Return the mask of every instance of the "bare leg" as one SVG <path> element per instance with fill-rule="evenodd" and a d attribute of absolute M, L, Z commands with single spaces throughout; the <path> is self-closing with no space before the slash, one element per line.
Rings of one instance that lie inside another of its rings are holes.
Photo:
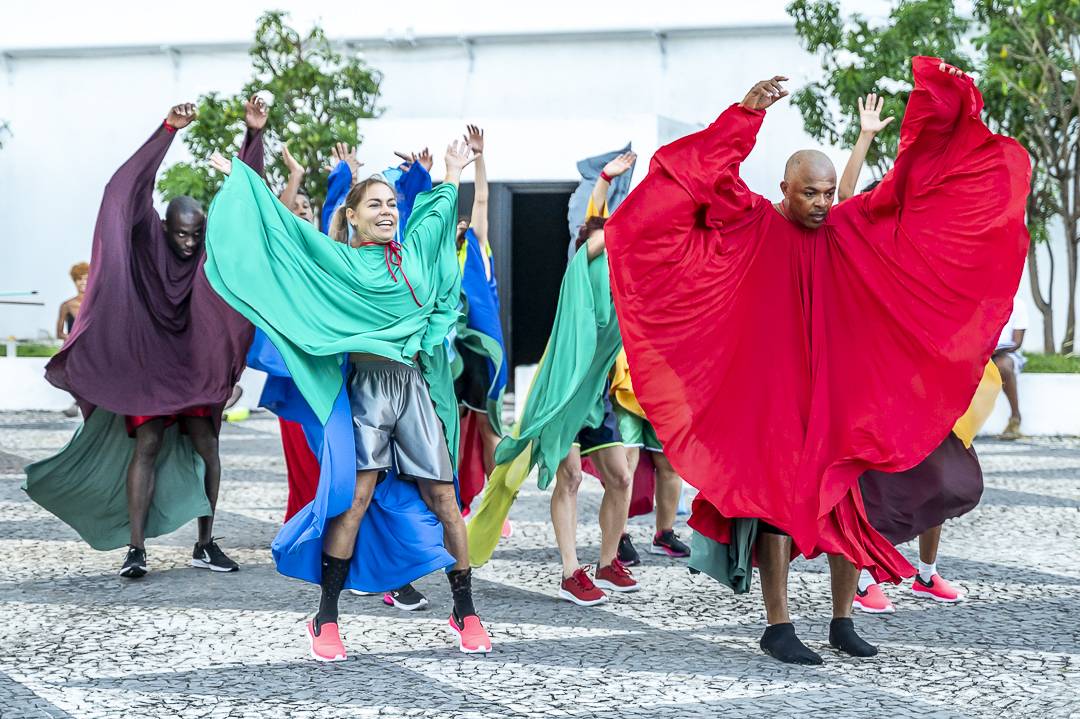
<path fill-rule="evenodd" d="M 762 593 L 766 610 L 768 625 L 790 623 L 788 604 L 788 577 L 791 555 L 791 538 L 786 535 L 770 533 L 760 533 L 756 542 L 755 553 L 761 577 Z"/>
<path fill-rule="evenodd" d="M 553 527 L 562 562 L 563 579 L 570 577 L 580 566 L 576 549 L 577 505 L 577 495 L 582 479 L 580 454 L 578 447 L 573 446 L 567 456 L 560 464 L 556 473 L 556 483 L 552 495 L 550 504 Z"/>
<path fill-rule="evenodd" d="M 165 419 L 154 419 L 138 427 L 135 432 L 136 447 L 128 467 L 126 491 L 130 529 L 130 544 L 141 549 L 145 547 L 145 528 L 147 516 L 154 492 L 155 476 L 155 463 L 162 443 L 165 426 Z"/>
<path fill-rule="evenodd" d="M 877 654 L 878 649 L 861 638 L 856 632 L 852 618 L 852 603 L 858 583 L 859 571 L 847 558 L 839 555 L 829 555 L 832 594 L 833 618 L 830 624 L 829 639 L 830 646 L 855 657 L 869 657 Z"/>
<path fill-rule="evenodd" d="M 203 546 L 212 540 L 212 532 L 220 484 L 221 469 L 218 438 L 215 433 L 212 419 L 203 417 L 181 417 L 180 421 L 188 435 L 193 447 L 203 460 L 205 467 L 204 484 L 205 492 L 211 508 L 211 515 L 198 518 L 198 543 Z"/>
<path fill-rule="evenodd" d="M 618 545 L 626 526 L 631 497 L 632 476 L 627 465 L 625 449 L 620 445 L 596 450 L 590 456 L 604 482 L 604 493 L 599 512 L 599 520 L 601 531 L 600 567 L 605 567 L 611 564 L 617 555 Z"/>
<path fill-rule="evenodd" d="M 453 482 L 444 482 L 421 480 L 418 485 L 422 497 L 429 509 L 436 515 L 443 527 L 444 541 L 448 551 L 456 560 L 454 570 L 464 570 L 469 568 L 467 529 L 458 507 Z"/>
<path fill-rule="evenodd" d="M 1013 359 L 1007 353 L 993 355 L 993 360 L 1001 375 L 1003 384 L 1003 391 L 1006 396 L 1010 406 L 1010 419 L 1018 421 L 1021 420 L 1018 399 L 1017 378 Z"/>
<path fill-rule="evenodd" d="M 656 529 L 658 533 L 673 529 L 682 487 L 682 479 L 674 469 L 664 454 L 655 452 L 651 455 L 656 468 L 656 485 L 655 489 L 656 511 Z"/>
<path fill-rule="evenodd" d="M 501 440 L 500 436 L 496 433 L 485 415 L 479 422 L 481 438 L 483 446 L 483 461 L 485 474 L 490 476 L 495 466 L 494 454 L 497 446 Z"/>
<path fill-rule="evenodd" d="M 850 617 L 852 613 L 852 603 L 858 584 L 859 570 L 849 561 L 841 555 L 828 555 L 830 569 L 833 612 L 833 618 L 840 618 Z"/>
<path fill-rule="evenodd" d="M 921 561 L 926 564 L 935 564 L 940 541 L 942 526 L 939 525 L 925 531 L 919 535 L 919 549 Z"/>
<path fill-rule="evenodd" d="M 640 456 L 641 448 L 626 446 L 625 448 L 627 467 L 632 477 L 635 472 L 640 461 Z"/>
<path fill-rule="evenodd" d="M 340 559 L 350 559 L 353 554 L 360 524 L 371 500 L 379 472 L 374 470 L 356 473 L 356 482 L 352 504 L 345 512 L 327 521 L 323 544 L 323 552 L 332 557 Z"/>

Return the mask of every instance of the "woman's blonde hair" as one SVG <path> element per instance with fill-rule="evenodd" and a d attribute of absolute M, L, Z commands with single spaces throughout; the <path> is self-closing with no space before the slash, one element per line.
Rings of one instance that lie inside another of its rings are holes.
<path fill-rule="evenodd" d="M 372 176 L 353 185 L 342 204 L 333 214 L 328 233 L 331 238 L 340 243 L 348 243 L 349 239 L 348 224 L 346 216 L 346 209 L 356 210 L 360 205 L 368 189 L 377 184 L 381 184 L 387 187 L 396 195 L 396 191 L 389 181 L 380 175 L 372 175 Z"/>

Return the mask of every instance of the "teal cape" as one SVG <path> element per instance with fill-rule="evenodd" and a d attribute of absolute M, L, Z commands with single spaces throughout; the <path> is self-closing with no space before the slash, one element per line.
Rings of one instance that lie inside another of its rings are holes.
<path fill-rule="evenodd" d="M 563 278 L 552 333 L 525 400 L 522 418 L 511 434 L 500 442 L 495 453 L 496 467 L 490 478 L 479 508 L 473 513 L 469 526 L 470 563 L 477 567 L 487 562 L 497 544 L 502 525 L 522 483 L 533 466 L 538 467 L 538 486 L 543 490 L 549 486 L 561 461 L 566 457 L 576 436 L 583 427 L 598 427 L 603 419 L 604 386 L 622 344 L 618 321 L 611 297 L 606 253 L 590 262 L 584 245 L 572 259 Z"/>

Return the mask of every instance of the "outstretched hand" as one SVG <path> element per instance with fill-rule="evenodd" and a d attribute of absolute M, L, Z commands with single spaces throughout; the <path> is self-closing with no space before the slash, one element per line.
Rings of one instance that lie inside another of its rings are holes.
<path fill-rule="evenodd" d="M 282 145 L 282 157 L 290 175 L 302 175 L 306 174 L 305 167 L 290 154 L 287 143 Z"/>
<path fill-rule="evenodd" d="M 453 172 L 458 173 L 476 159 L 476 155 L 472 152 L 467 143 L 455 140 L 448 145 L 445 156 L 445 162 L 448 175 Z M 423 162 L 423 155 L 421 155 L 420 162 Z"/>
<path fill-rule="evenodd" d="M 268 112 L 268 107 L 264 99 L 257 93 L 251 96 L 245 103 L 245 122 L 247 127 L 252 130 L 256 131 L 264 129 L 267 122 Z"/>
<path fill-rule="evenodd" d="M 197 118 L 197 108 L 195 104 L 191 103 L 182 103 L 171 108 L 166 119 L 166 123 L 170 126 L 176 129 L 184 128 Z"/>
<path fill-rule="evenodd" d="M 466 132 L 464 139 L 468 146 L 475 155 L 479 155 L 483 153 L 484 147 L 484 130 L 474 125 L 467 125 Z"/>
<path fill-rule="evenodd" d="M 779 84 L 788 80 L 787 77 L 778 75 L 768 80 L 764 80 L 757 83 L 751 88 L 740 104 L 744 108 L 752 110 L 764 110 L 790 93 Z"/>
<path fill-rule="evenodd" d="M 211 168 L 225 175 L 230 175 L 232 168 L 232 161 L 218 152 L 214 152 L 209 159 L 209 164 Z"/>
<path fill-rule="evenodd" d="M 603 173 L 613 178 L 623 174 L 631 169 L 636 161 L 637 157 L 636 153 L 630 151 L 617 156 L 606 164 L 603 169 Z"/>
<path fill-rule="evenodd" d="M 860 119 L 860 128 L 861 132 L 876 134 L 889 125 L 895 118 L 890 116 L 882 120 L 880 115 L 884 102 L 884 98 L 874 93 L 869 93 L 865 99 L 858 98 L 858 104 Z"/>
<path fill-rule="evenodd" d="M 352 176 L 356 179 L 359 168 L 364 164 L 357 159 L 356 155 L 358 147 L 350 147 L 347 143 L 339 142 L 332 146 L 330 152 L 332 161 L 326 169 L 330 172 L 340 162 L 344 162 L 349 166 Z"/>
<path fill-rule="evenodd" d="M 402 164 L 398 168 L 407 173 L 413 164 L 419 162 L 429 173 L 432 167 L 434 159 L 430 152 L 429 148 L 425 147 L 419 154 L 415 153 L 406 153 L 398 151 L 393 152 L 396 156 L 403 160 Z"/>
<path fill-rule="evenodd" d="M 939 71 L 944 72 L 955 77 L 967 77 L 963 70 L 955 66 L 942 62 L 938 66 Z"/>

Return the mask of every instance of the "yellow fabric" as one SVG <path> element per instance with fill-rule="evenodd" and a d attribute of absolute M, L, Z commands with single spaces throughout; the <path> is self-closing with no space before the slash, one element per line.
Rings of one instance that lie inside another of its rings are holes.
<path fill-rule="evenodd" d="M 646 415 L 637 400 L 633 388 L 625 350 L 624 348 L 616 358 L 611 381 L 611 394 L 616 403 L 624 409 L 644 419 Z"/>
<path fill-rule="evenodd" d="M 971 404 L 965 414 L 958 419 L 952 431 L 964 443 L 965 447 L 970 447 L 975 437 L 990 416 L 1002 387 L 1002 380 L 999 372 L 993 361 L 987 361 L 983 376 L 973 397 Z"/>
<path fill-rule="evenodd" d="M 465 241 L 457 251 L 458 262 L 460 270 L 463 274 L 467 256 L 468 243 Z M 490 267 L 490 261 L 492 254 L 489 243 L 480 243 L 486 272 Z"/>

